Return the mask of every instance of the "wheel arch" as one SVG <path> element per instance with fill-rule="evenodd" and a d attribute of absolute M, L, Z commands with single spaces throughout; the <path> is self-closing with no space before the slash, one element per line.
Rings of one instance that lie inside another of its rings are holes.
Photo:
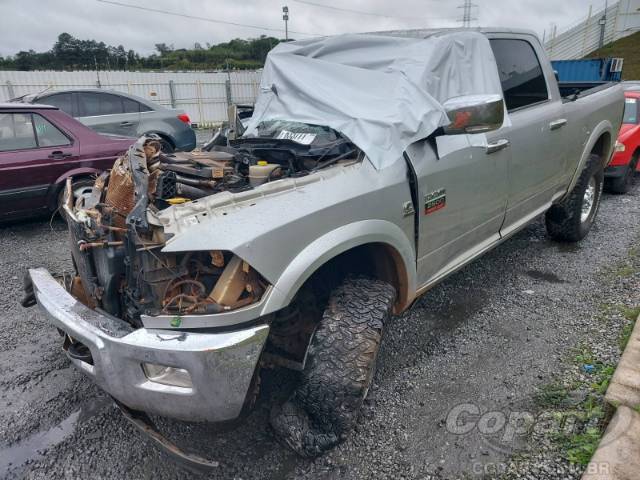
<path fill-rule="evenodd" d="M 611 158 L 613 153 L 615 140 L 613 135 L 614 129 L 612 124 L 607 120 L 602 120 L 593 130 L 586 144 L 573 176 L 570 184 L 567 190 L 567 194 L 573 190 L 583 169 L 586 164 L 589 157 L 593 154 L 597 154 L 601 159 L 604 167 L 609 164 Z"/>
<path fill-rule="evenodd" d="M 94 175 L 99 175 L 104 170 L 88 167 L 83 167 L 81 168 L 73 169 L 66 172 L 57 178 L 49 187 L 47 194 L 47 207 L 52 211 L 56 210 L 58 207 L 57 203 L 58 195 L 64 186 L 67 178 L 74 177 L 84 179 L 84 178 L 89 179 Z"/>
<path fill-rule="evenodd" d="M 372 275 L 393 285 L 397 292 L 397 297 L 393 313 L 400 313 L 410 306 L 415 298 L 416 285 L 415 254 L 409 240 L 399 227 L 389 222 L 376 220 L 370 220 L 341 227 L 321 237 L 304 248 L 293 260 L 274 284 L 273 293 L 265 304 L 262 314 L 271 313 L 287 306 L 293 299 L 300 289 L 324 271 L 331 270 Z"/>
<path fill-rule="evenodd" d="M 176 140 L 170 135 L 163 131 L 161 131 L 152 129 L 144 132 L 142 135 L 146 135 L 153 134 L 157 135 L 171 144 L 171 145 L 175 150 L 176 146 Z"/>

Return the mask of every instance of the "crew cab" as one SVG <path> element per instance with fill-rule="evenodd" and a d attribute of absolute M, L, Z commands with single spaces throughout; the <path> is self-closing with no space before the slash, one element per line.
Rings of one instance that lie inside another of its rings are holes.
<path fill-rule="evenodd" d="M 634 181 L 634 177 L 640 169 L 640 88 L 625 90 L 625 105 L 623 122 L 618 139 L 615 146 L 615 153 L 610 164 L 605 170 L 605 185 L 607 189 L 615 193 L 626 193 L 630 188 Z"/>
<path fill-rule="evenodd" d="M 45 105 L 9 103 L 0 105 L 0 221 L 20 218 L 53 212 L 58 208 L 60 195 L 67 178 L 73 178 L 76 188 L 93 184 L 91 177 L 111 167 L 115 159 L 133 144 L 135 138 L 99 135 L 55 107 Z"/>
<path fill-rule="evenodd" d="M 279 439 L 301 455 L 315 457 L 343 440 L 354 424 L 373 377 L 379 346 L 390 315 L 399 315 L 438 283 L 544 214 L 550 238 L 573 243 L 585 238 L 595 221 L 601 196 L 604 170 L 609 163 L 622 118 L 624 99 L 620 86 L 607 85 L 562 97 L 552 67 L 536 35 L 528 31 L 484 29 L 476 30 L 423 30 L 327 37 L 280 44 L 268 55 L 254 112 L 244 131 L 239 118 L 230 118 L 230 138 L 207 151 L 172 155 L 162 153 L 157 138 L 141 137 L 89 191 L 78 196 L 68 187 L 64 203 L 76 273 L 61 279 L 40 267 L 29 270 L 24 305 L 36 304 L 60 332 L 70 361 L 114 398 L 127 418 L 169 452 L 204 467 L 214 463 L 181 450 L 159 433 L 146 413 L 193 421 L 223 422 L 237 419 L 250 410 L 258 393 L 260 373 L 265 368 L 288 368 L 300 371 L 300 382 L 283 405 L 274 405 L 270 422 Z"/>

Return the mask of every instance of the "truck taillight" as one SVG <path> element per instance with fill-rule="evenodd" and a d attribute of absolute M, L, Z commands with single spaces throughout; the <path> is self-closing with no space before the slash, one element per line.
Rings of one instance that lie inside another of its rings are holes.
<path fill-rule="evenodd" d="M 190 119 L 188 115 L 183 113 L 178 115 L 177 118 L 186 124 L 189 125 L 191 124 Z"/>

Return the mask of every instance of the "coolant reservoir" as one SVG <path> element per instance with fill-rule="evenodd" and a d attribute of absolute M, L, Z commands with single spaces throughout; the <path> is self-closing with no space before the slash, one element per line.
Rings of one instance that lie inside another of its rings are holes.
<path fill-rule="evenodd" d="M 253 165 L 249 166 L 249 180 L 252 187 L 256 187 L 266 182 L 269 176 L 279 165 L 275 164 L 268 163 L 264 161 L 259 161 L 257 165 Z"/>

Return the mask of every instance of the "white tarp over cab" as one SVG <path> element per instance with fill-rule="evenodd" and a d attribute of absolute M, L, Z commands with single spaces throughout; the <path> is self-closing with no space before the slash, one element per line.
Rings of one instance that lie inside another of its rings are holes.
<path fill-rule="evenodd" d="M 481 32 L 438 32 L 424 39 L 365 34 L 353 34 L 282 43 L 268 54 L 261 81 L 261 90 L 246 135 L 257 134 L 257 124 L 270 120 L 287 120 L 330 127 L 346 136 L 365 153 L 376 168 L 381 169 L 396 161 L 410 144 L 426 137 L 449 122 L 442 104 L 449 99 L 465 95 L 497 94 L 503 96 L 493 53 L 487 38 Z"/>

